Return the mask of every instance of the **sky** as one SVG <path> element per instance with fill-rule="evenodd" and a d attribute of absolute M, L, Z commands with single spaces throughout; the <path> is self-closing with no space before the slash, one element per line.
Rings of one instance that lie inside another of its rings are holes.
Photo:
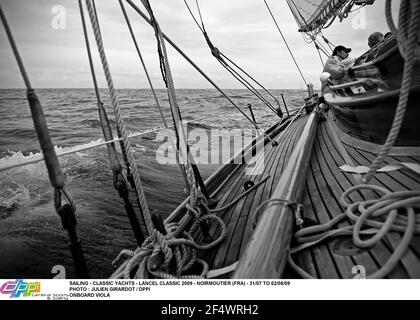
<path fill-rule="evenodd" d="M 77 0 L 0 0 L 1 5 L 9 22 L 33 87 L 38 88 L 92 88 L 92 83 Z M 214 45 L 223 53 L 253 76 L 266 87 L 272 89 L 303 89 L 305 86 L 267 9 L 263 0 L 200 0 L 199 3 L 207 31 Z M 190 15 L 183 0 L 149 0 L 163 32 L 169 37 L 222 88 L 243 88 L 211 55 L 203 36 Z M 148 88 L 148 84 L 117 0 L 96 0 L 105 49 L 116 88 Z M 376 0 L 375 4 L 352 14 L 342 22 L 337 22 L 324 31 L 324 35 L 335 45 L 344 45 L 353 49 L 350 57 L 356 57 L 368 50 L 367 41 L 369 34 L 376 31 L 389 32 L 384 13 L 385 0 Z M 285 0 L 267 0 L 291 49 L 307 81 L 317 84 L 322 67 L 318 54 L 313 45 L 305 42 L 289 9 Z M 156 41 L 153 30 L 130 6 L 125 4 L 153 83 L 156 88 L 164 88 L 156 48 Z M 210 84 L 167 44 L 169 59 L 176 88 L 212 88 Z M 23 88 L 24 84 L 2 26 L 0 30 L 0 88 Z M 89 21 L 87 21 L 99 85 L 106 88 L 105 79 Z M 396 20 L 399 0 L 394 0 L 394 16 Z M 195 0 L 189 0 L 190 5 L 196 14 Z M 143 8 L 140 0 L 133 0 L 139 7 Z"/>

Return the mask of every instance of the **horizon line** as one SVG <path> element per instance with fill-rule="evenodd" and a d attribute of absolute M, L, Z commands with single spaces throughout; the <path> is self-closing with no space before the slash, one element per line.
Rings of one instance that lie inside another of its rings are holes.
<path fill-rule="evenodd" d="M 55 87 L 57 88 L 51 87 L 40 87 L 36 88 L 35 86 L 34 90 L 53 89 L 65 89 L 70 90 L 68 89 L 77 90 L 95 90 L 94 88 L 80 87 L 81 88 L 75 87 Z M 180 87 L 175 89 L 176 90 L 212 90 L 219 91 L 218 89 L 214 88 L 194 88 Z M 267 90 L 300 90 L 305 91 L 308 89 L 300 88 L 267 88 Z M 129 87 L 125 88 L 116 88 L 116 90 L 152 90 L 149 88 L 134 88 Z M 27 89 L 23 87 L 17 87 L 19 88 L 14 87 L 16 88 L 0 88 L 0 90 L 27 90 Z M 222 90 L 245 90 L 249 90 L 245 88 L 222 88 Z M 154 88 L 154 90 L 167 90 L 167 88 Z M 108 88 L 106 87 L 101 87 L 100 90 L 108 90 Z M 256 89 L 259 90 L 264 90 L 262 89 Z"/>

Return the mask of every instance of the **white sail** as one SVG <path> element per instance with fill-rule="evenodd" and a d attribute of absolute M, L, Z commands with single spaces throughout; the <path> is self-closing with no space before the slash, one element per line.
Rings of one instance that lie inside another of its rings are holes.
<path fill-rule="evenodd" d="M 307 32 L 321 27 L 325 25 L 328 21 L 331 18 L 344 6 L 351 0 L 286 0 L 300 28 L 299 31 L 303 32 Z"/>

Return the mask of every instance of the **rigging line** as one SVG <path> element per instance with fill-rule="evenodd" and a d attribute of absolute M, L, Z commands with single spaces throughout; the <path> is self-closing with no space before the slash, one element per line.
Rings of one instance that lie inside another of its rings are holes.
<path fill-rule="evenodd" d="M 2 21 L 10 44 L 19 68 L 27 89 L 27 90 L 31 90 L 32 88 L 30 81 L 22 61 L 20 54 L 18 50 L 12 34 L 10 28 L 8 24 L 5 16 L 1 7 L 0 8 L 0 16 Z"/>
<path fill-rule="evenodd" d="M 315 46 L 317 50 L 318 54 L 322 64 L 323 69 L 325 66 L 324 62 L 321 55 L 320 49 L 315 43 Z"/>
<path fill-rule="evenodd" d="M 217 90 L 227 99 L 232 106 L 236 109 L 251 123 L 252 123 L 255 128 L 259 130 L 263 130 L 240 108 L 239 108 L 235 102 L 202 70 L 192 61 L 190 57 L 185 54 L 168 36 L 161 32 L 163 38 L 168 41 L 169 44 L 185 59 Z M 126 0 L 135 11 L 149 24 L 153 26 L 152 22 L 141 10 L 132 0 Z M 265 137 L 274 145 L 279 145 L 272 139 L 264 132 Z"/>
<path fill-rule="evenodd" d="M 150 87 L 157 106 L 162 120 L 165 128 L 168 128 L 168 125 L 164 115 L 151 80 L 145 63 L 142 55 L 136 38 L 130 21 L 124 5 L 122 0 L 119 0 L 120 5 L 132 38 L 134 44 L 148 81 Z M 184 167 L 178 159 L 181 153 L 177 152 L 177 162 L 180 168 L 181 173 L 188 189 L 188 183 Z M 174 151 L 178 151 L 178 149 L 176 149 L 174 141 L 170 139 Z"/>
<path fill-rule="evenodd" d="M 130 165 L 130 168 L 133 175 L 133 183 L 135 187 L 137 197 L 142 213 L 142 217 L 145 223 L 147 229 L 147 233 L 151 234 L 154 228 L 151 219 L 150 213 L 140 178 L 140 175 L 137 168 L 132 150 L 130 141 L 127 134 L 124 121 L 118 99 L 115 90 L 104 48 L 102 37 L 100 33 L 98 19 L 97 21 L 92 2 L 92 0 L 86 0 L 86 6 L 87 4 L 90 19 L 94 32 L 95 38 L 101 59 L 111 97 L 116 120 L 119 126 L 123 140 L 123 145 L 126 147 L 128 164 Z"/>
<path fill-rule="evenodd" d="M 200 7 L 198 1 L 199 0 L 196 0 L 196 4 L 200 18 L 203 28 L 204 31 L 205 29 L 204 24 L 202 16 Z"/>
<path fill-rule="evenodd" d="M 196 1 L 197 8 L 200 16 L 202 26 L 201 28 L 199 24 L 188 4 L 187 0 L 183 0 L 188 9 L 192 17 L 203 34 L 205 38 L 207 43 L 212 50 L 212 54 L 219 60 L 221 55 L 232 64 L 240 71 L 248 77 L 255 83 L 259 86 L 273 98 L 276 102 L 280 109 L 280 104 L 278 100 L 264 87 L 244 70 L 235 63 L 225 55 L 218 50 L 218 55 L 213 54 L 213 49 L 215 49 L 214 45 L 211 42 L 209 38 L 205 29 L 204 23 L 202 18 L 201 11 L 199 4 L 197 0 Z M 258 98 L 278 116 L 278 113 L 271 103 L 258 93 L 256 89 L 243 77 L 224 61 L 220 62 L 227 70 L 229 72 L 240 82 Z M 231 73 L 233 72 L 245 82 L 240 81 L 236 76 Z M 253 90 L 249 89 L 250 86 Z M 230 68 L 230 70 L 227 69 Z"/>
<path fill-rule="evenodd" d="M 236 79 L 249 89 L 252 93 L 264 103 L 272 110 L 275 112 L 275 110 L 273 106 L 256 90 L 254 86 L 247 81 L 242 75 L 231 66 L 228 64 L 222 59 L 217 59 L 227 71 L 231 73 Z"/>
<path fill-rule="evenodd" d="M 334 15 L 330 21 L 330 22 L 323 26 L 322 29 L 326 29 L 330 27 L 333 23 L 335 20 L 337 16 L 338 15 Z"/>
<path fill-rule="evenodd" d="M 322 32 L 322 31 L 319 33 L 324 41 L 329 47 L 332 51 L 334 49 L 335 45 L 330 41 L 328 41 L 330 40 L 326 38 Z"/>
<path fill-rule="evenodd" d="M 193 19 L 200 30 L 201 32 L 205 32 L 204 26 L 205 25 L 201 26 L 200 25 L 189 6 L 187 1 L 185 0 L 184 1 L 184 2 Z M 201 18 L 201 13 L 200 16 Z"/>
<path fill-rule="evenodd" d="M 222 53 L 220 53 L 221 55 L 222 56 L 231 63 L 242 72 L 246 75 L 260 87 L 270 96 L 276 101 L 279 106 L 280 106 L 277 98 L 268 90 L 260 83 L 254 78 L 250 75 L 243 69 L 233 61 L 226 56 Z"/>
<path fill-rule="evenodd" d="M 133 180 L 131 167 L 130 162 L 127 155 L 126 144 L 125 146 L 123 140 L 120 141 L 120 146 L 123 158 L 124 163 L 126 167 L 126 174 L 128 179 L 135 189 L 135 188 Z M 98 34 L 102 37 L 101 29 L 100 26 L 97 12 L 96 8 L 96 4 L 95 0 L 92 0 L 93 10 L 94 17 L 96 21 L 97 30 Z M 118 122 L 116 124 L 116 129 L 118 137 L 121 138 L 122 134 L 120 126 Z M 104 109 L 99 112 L 105 111 Z"/>
<path fill-rule="evenodd" d="M 257 90 L 237 72 L 230 66 L 226 64 L 225 64 L 223 60 L 217 59 L 218 62 L 237 80 L 242 84 L 258 98 L 272 111 L 276 114 L 278 114 L 277 113 L 274 108 Z"/>
<path fill-rule="evenodd" d="M 318 39 L 314 38 L 314 42 L 318 44 L 319 46 L 323 51 L 326 56 L 331 56 L 328 53 L 329 50 L 331 50 L 331 52 L 332 52 L 331 48 L 329 48 L 327 49 Z"/>
<path fill-rule="evenodd" d="M 122 174 L 122 168 L 115 145 L 115 143 L 106 144 L 110 163 L 111 170 L 113 174 L 113 184 L 123 202 L 126 213 L 135 237 L 139 245 L 143 244 L 144 236 L 141 227 L 130 198 L 130 193 L 126 177 Z M 110 141 L 114 140 L 112 131 L 105 108 L 101 101 L 94 67 L 86 24 L 82 0 L 78 0 L 83 29 L 92 77 L 97 98 L 97 104 L 100 123 L 105 141 Z"/>
<path fill-rule="evenodd" d="M 66 151 L 57 153 L 57 157 L 61 157 L 67 155 L 96 148 L 101 146 L 118 142 L 122 141 L 122 138 L 114 138 L 114 139 L 106 141 L 101 140 L 93 143 L 89 143 L 86 145 L 80 145 L 71 147 L 71 149 Z M 39 155 L 34 155 L 32 159 L 25 159 L 24 161 L 17 163 L 2 165 L 0 165 L 0 172 L 24 166 L 44 161 L 44 157 L 41 151 Z M 172 128 L 173 124 L 167 127 L 169 128 L 161 127 L 155 128 L 147 130 L 143 132 L 129 134 L 128 137 L 131 138 L 137 137 L 152 133 L 160 130 Z M 194 120 L 186 121 L 183 123 L 187 124 L 204 120 L 210 118 L 214 118 L 214 115 L 209 116 Z M 228 112 L 221 114 L 223 117 Z"/>
<path fill-rule="evenodd" d="M 294 62 L 303 80 L 306 86 L 308 86 L 308 84 L 292 52 L 281 30 L 266 0 L 263 0 L 279 32 L 283 40 L 286 45 L 288 50 L 291 55 Z"/>
<path fill-rule="evenodd" d="M 266 100 L 257 90 L 255 87 L 254 87 L 234 69 L 232 67 L 225 63 L 223 59 L 217 59 L 226 70 L 237 80 L 242 84 L 252 93 L 262 102 L 274 113 L 277 115 L 279 115 L 275 109 L 271 104 L 271 103 Z"/>
<path fill-rule="evenodd" d="M 170 107 L 177 134 L 178 149 L 181 148 L 181 152 L 185 155 L 185 173 L 188 179 L 190 192 L 190 203 L 191 209 L 188 209 L 190 219 L 193 212 L 190 210 L 197 210 L 199 203 L 201 203 L 200 197 L 204 196 L 206 200 L 210 200 L 206 187 L 192 155 L 189 147 L 185 130 L 182 125 L 182 117 L 176 94 L 165 42 L 159 24 L 155 18 L 154 13 L 148 0 L 141 0 L 144 6 L 148 12 L 153 26 L 158 47 L 159 56 L 162 66 L 162 72 L 165 77 L 166 75 L 166 84 Z M 202 230 L 204 233 L 208 233 L 207 225 L 202 225 Z M 208 209 L 206 204 L 202 203 L 202 210 Z M 200 194 L 199 187 L 202 189 Z"/>
<path fill-rule="evenodd" d="M 158 107 L 163 123 L 165 127 L 169 127 L 167 123 L 160 104 L 159 102 L 154 88 L 149 74 L 142 55 L 136 38 L 130 21 L 126 11 L 122 0 L 119 0 L 120 5 L 130 33 L 138 55 L 142 65 L 150 87 L 156 103 Z"/>
<path fill-rule="evenodd" d="M 317 39 L 314 39 L 314 42 L 317 46 L 318 44 L 319 49 L 323 52 L 326 57 L 329 58 L 330 56 L 327 51 L 327 49 L 323 46 L 322 45 Z"/>
<path fill-rule="evenodd" d="M 83 252 L 82 246 L 78 238 L 76 230 L 77 220 L 75 214 L 76 208 L 75 203 L 70 193 L 65 190 L 65 177 L 53 145 L 46 119 L 42 106 L 35 92 L 31 87 L 29 79 L 12 33 L 0 4 L 0 17 L 23 78 L 27 89 L 26 92 L 29 105 L 34 126 L 42 152 L 50 183 L 54 190 L 54 205 L 56 212 L 60 217 L 63 228 L 67 231 L 70 242 L 70 248 L 75 269 L 77 276 L 81 278 L 89 278 L 89 274 Z M 65 205 L 62 200 L 65 200 Z"/>
<path fill-rule="evenodd" d="M 83 11 L 82 0 L 78 0 L 83 30 L 84 33 L 85 43 L 87 51 L 88 57 L 91 73 L 92 79 L 94 84 L 94 88 L 97 100 L 98 105 L 102 104 L 100 96 L 99 91 L 97 80 L 94 68 L 90 45 L 88 36 L 86 23 L 84 13 Z"/>
<path fill-rule="evenodd" d="M 131 167 L 129 163 L 129 162 L 125 145 L 123 144 L 123 140 L 120 141 L 120 146 L 122 153 L 125 166 L 126 166 L 127 174 L 128 179 L 131 180 L 132 177 L 131 172 Z M 97 29 L 100 36 L 102 37 L 101 29 L 100 27 L 97 10 L 96 7 L 96 1 L 92 0 L 93 9 L 94 15 L 98 29 Z M 117 134 L 121 139 L 122 135 L 121 130 L 119 125 L 120 124 L 116 123 Z"/>
<path fill-rule="evenodd" d="M 240 82 L 258 98 L 265 104 L 275 113 L 277 114 L 277 113 L 271 103 L 262 96 L 249 81 L 248 81 L 237 71 L 231 66 L 221 57 L 216 57 L 216 58 L 222 65 L 225 69 L 233 75 L 232 72 L 234 72 L 239 78 L 243 80 L 243 83 L 241 80 Z M 223 54 L 220 51 L 220 56 L 222 56 L 225 58 L 245 74 L 252 80 L 256 83 L 258 84 L 258 82 L 247 74 L 246 72 L 239 67 Z M 234 77 L 239 81 L 239 79 L 235 76 Z M 277 102 L 278 104 L 278 101 L 273 97 Z M 247 85 L 244 84 L 246 83 Z M 266 90 L 264 87 L 263 88 Z"/>

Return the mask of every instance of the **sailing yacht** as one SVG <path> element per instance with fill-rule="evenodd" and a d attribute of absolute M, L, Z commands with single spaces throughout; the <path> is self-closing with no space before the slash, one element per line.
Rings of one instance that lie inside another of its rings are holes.
<path fill-rule="evenodd" d="M 135 250 L 123 250 L 114 262 L 115 271 L 110 278 L 237 278 L 254 279 L 309 278 L 347 279 L 354 278 L 420 278 L 420 155 L 418 117 L 419 74 L 418 51 L 420 40 L 420 1 L 401 0 L 399 24 L 395 26 L 391 12 L 391 0 L 384 1 L 386 16 L 392 35 L 357 59 L 344 80 L 337 84 L 328 74 L 321 74 L 323 100 L 308 84 L 308 96 L 303 106 L 293 114 L 275 107 L 263 96 L 257 96 L 279 117 L 279 121 L 263 132 L 255 121 L 238 108 L 238 110 L 262 133 L 203 182 L 180 125 L 182 116 L 178 106 L 166 46 L 171 45 L 199 72 L 236 107 L 233 101 L 178 47 L 163 32 L 148 0 L 142 0 L 145 12 L 131 0 L 119 1 L 138 53 L 142 59 L 124 4 L 129 6 L 154 28 L 162 76 L 166 86 L 177 139 L 173 143 L 182 172 L 189 191 L 189 197 L 164 219 L 157 213 L 149 210 L 141 182 L 140 169 L 136 166 L 107 60 L 94 0 L 86 0 L 87 18 L 91 25 L 109 90 L 118 130 L 118 139 L 113 138 L 105 110 L 99 97 L 83 6 L 79 0 L 87 50 L 98 101 L 98 111 L 111 162 L 115 186 L 124 203 L 138 246 Z M 88 278 L 88 269 L 76 231 L 75 207 L 71 196 L 65 189 L 64 179 L 49 135 L 42 108 L 30 83 L 2 10 L 2 19 L 28 90 L 28 98 L 55 197 L 55 207 L 70 238 L 72 254 L 78 278 Z M 321 50 L 322 30 L 360 8 L 372 4 L 374 0 L 286 0 L 298 25 L 298 31 Z M 255 94 L 260 94 L 245 77 L 249 76 L 213 45 L 202 21 L 196 21 L 213 55 L 234 77 Z M 127 167 L 125 172 L 119 162 L 115 146 L 117 142 L 121 144 L 121 152 Z M 274 22 L 278 25 L 266 1 Z"/>
<path fill-rule="evenodd" d="M 325 83 L 324 102 L 320 102 L 316 93 L 309 86 L 305 107 L 306 113 L 300 112 L 294 116 L 286 117 L 266 132 L 274 143 L 265 138 L 265 157 L 258 160 L 264 163 L 264 173 L 260 175 L 247 175 L 247 164 L 235 165 L 234 161 L 215 172 L 205 183 L 208 193 L 218 202 L 214 212 L 223 222 L 225 229 L 219 224 L 210 226 L 206 236 L 197 236 L 199 261 L 204 261 L 210 270 L 200 275 L 211 278 L 326 278 L 330 279 L 371 278 L 420 278 L 419 198 L 420 184 L 419 167 L 420 153 L 418 124 L 418 66 L 417 54 L 420 30 L 419 3 L 401 0 L 399 28 L 394 25 L 390 13 L 391 1 L 386 1 L 385 8 L 392 35 L 357 59 L 345 80 L 337 84 L 323 74 L 321 78 Z M 302 32 L 317 45 L 323 29 L 357 9 L 372 4 L 373 1 L 320 0 L 286 0 Z M 156 275 L 156 269 L 147 269 L 147 262 L 132 264 L 141 255 L 140 250 L 119 267 L 112 277 L 146 277 Z M 180 223 L 189 216 L 187 199 L 166 219 L 165 224 Z M 204 250 L 208 235 L 211 239 L 224 238 L 210 250 Z M 244 183 L 250 182 L 256 187 L 251 193 L 244 192 Z M 251 146 L 245 152 L 253 151 Z"/>

